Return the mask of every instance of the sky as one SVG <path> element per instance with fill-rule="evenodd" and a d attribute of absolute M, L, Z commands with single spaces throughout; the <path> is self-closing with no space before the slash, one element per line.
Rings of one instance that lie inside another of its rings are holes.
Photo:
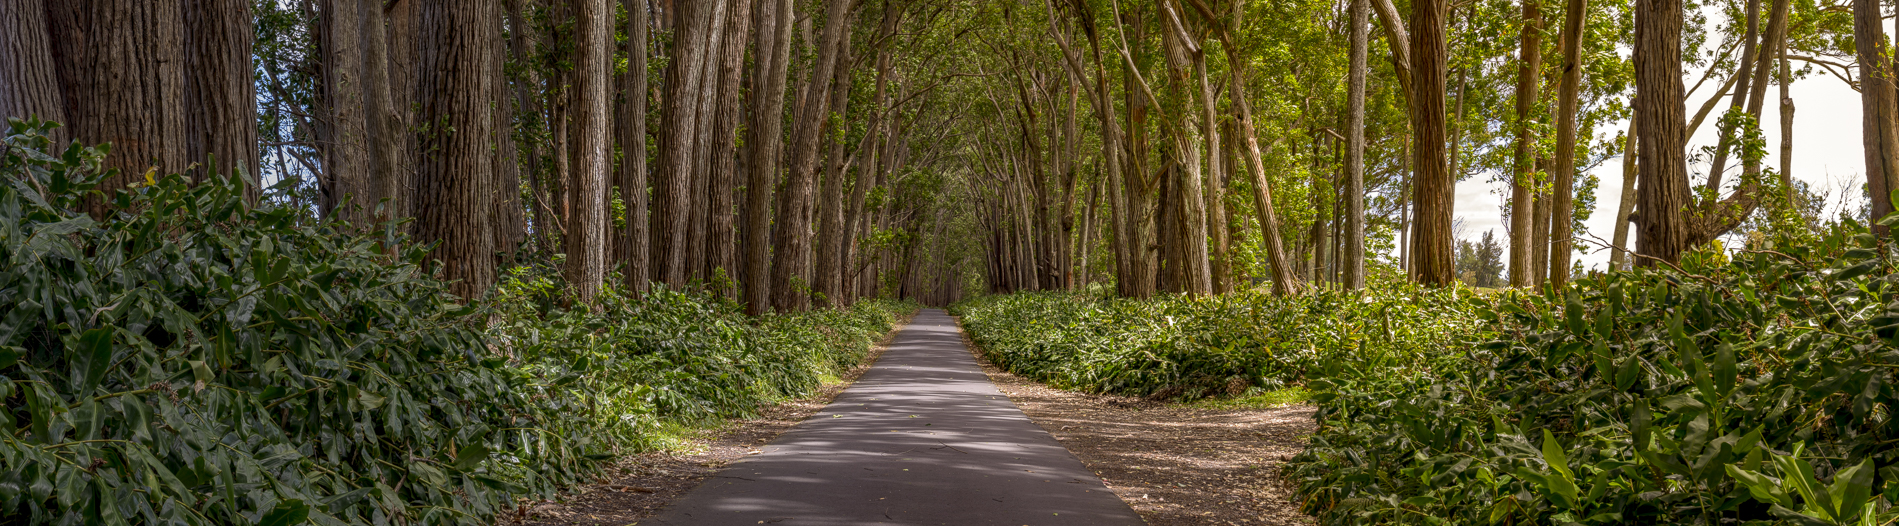
<path fill-rule="evenodd" d="M 1795 106 L 1793 158 L 1793 177 L 1811 184 L 1816 191 L 1830 191 L 1827 215 L 1835 215 L 1843 204 L 1841 188 L 1856 192 L 1864 170 L 1859 93 L 1838 78 L 1821 73 L 1797 80 L 1789 87 Z M 1462 239 L 1477 241 L 1485 231 L 1494 229 L 1499 240 L 1507 240 L 1500 209 L 1508 192 L 1508 184 L 1487 182 L 1488 174 L 1479 174 L 1457 184 L 1454 217 L 1463 222 Z M 1578 238 L 1587 239 L 1592 235 L 1605 241 L 1612 239 L 1615 215 L 1621 196 L 1623 159 L 1618 155 L 1608 159 L 1589 172 L 1600 178 L 1596 211 L 1585 223 L 1586 232 L 1578 232 Z M 1767 154 L 1762 166 L 1779 167 L 1781 133 L 1779 123 L 1778 85 L 1769 85 L 1761 119 Z M 1716 143 L 1715 121 L 1728 104 L 1724 100 L 1690 139 L 1689 151 Z M 1608 252 L 1582 240 L 1577 245 L 1591 252 L 1575 256 L 1584 267 L 1594 269 L 1607 268 Z M 1686 106 L 1689 119 L 1714 91 L 1708 85 L 1690 95 Z M 1627 120 L 1597 128 L 1598 137 L 1614 137 L 1629 127 Z M 1690 70 L 1684 82 L 1687 88 L 1701 76 L 1701 70 Z M 1735 169 L 1729 169 L 1729 180 L 1735 178 Z M 1631 229 L 1630 248 L 1634 245 L 1634 233 Z M 1725 79 L 1716 78 L 1707 83 L 1712 84 Z"/>

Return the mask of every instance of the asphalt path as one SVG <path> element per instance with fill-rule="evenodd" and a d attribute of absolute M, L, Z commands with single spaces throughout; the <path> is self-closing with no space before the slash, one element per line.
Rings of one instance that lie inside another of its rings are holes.
<path fill-rule="evenodd" d="M 826 408 L 764 447 L 764 453 L 736 462 L 641 524 L 680 525 L 1016 525 L 1039 526 L 1078 525 L 1119 526 L 1145 523 L 1054 438 L 1033 423 L 987 379 L 963 343 L 956 323 L 941 310 L 924 310 L 899 332 L 879 362 Z"/>

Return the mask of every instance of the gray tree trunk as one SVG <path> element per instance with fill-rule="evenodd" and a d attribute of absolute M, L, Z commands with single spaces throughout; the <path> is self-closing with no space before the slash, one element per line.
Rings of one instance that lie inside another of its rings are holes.
<path fill-rule="evenodd" d="M 470 300 L 487 290 L 495 281 L 493 237 L 489 235 L 493 169 L 490 139 L 496 121 L 489 106 L 499 86 L 500 72 L 492 70 L 499 37 L 489 22 L 500 16 L 494 0 L 420 0 L 417 29 L 419 118 L 437 125 L 419 137 L 415 202 L 417 242 L 438 244 L 430 257 L 443 263 L 439 274 L 452 282 L 451 291 Z"/>
<path fill-rule="evenodd" d="M 758 41 L 750 94 L 751 117 L 747 126 L 748 172 L 744 225 L 745 245 L 744 300 L 749 314 L 763 314 L 770 308 L 771 278 L 769 274 L 772 252 L 771 241 L 772 198 L 780 171 L 779 157 L 782 146 L 782 126 L 792 29 L 794 25 L 792 0 L 758 0 L 757 30 Z"/>

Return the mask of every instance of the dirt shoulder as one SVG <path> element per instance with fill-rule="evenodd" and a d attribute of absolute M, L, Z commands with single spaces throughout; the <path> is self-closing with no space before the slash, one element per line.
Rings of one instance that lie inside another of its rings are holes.
<path fill-rule="evenodd" d="M 697 436 L 688 437 L 689 446 L 672 451 L 653 452 L 625 457 L 610 470 L 602 483 L 575 488 L 556 502 L 526 502 L 504 523 L 544 526 L 623 526 L 637 523 L 697 486 L 732 462 L 761 452 L 759 448 L 825 407 L 874 365 L 887 349 L 891 339 L 910 322 L 906 318 L 892 328 L 884 340 L 874 345 L 863 363 L 842 375 L 841 381 L 828 384 L 810 396 L 761 408 L 758 418 L 736 421 L 722 428 L 698 431 Z"/>
<path fill-rule="evenodd" d="M 1301 452 L 1314 428 L 1312 407 L 1304 404 L 1262 409 L 1205 409 L 1125 397 L 1092 395 L 1056 389 L 1004 372 L 988 361 L 973 344 L 969 346 L 991 380 L 1031 418 L 1074 454 L 1150 525 L 1310 525 L 1315 521 L 1299 513 L 1290 488 L 1279 476 L 1284 461 Z"/>

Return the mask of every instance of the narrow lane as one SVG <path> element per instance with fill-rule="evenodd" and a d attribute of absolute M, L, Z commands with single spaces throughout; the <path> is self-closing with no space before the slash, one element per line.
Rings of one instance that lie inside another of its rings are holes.
<path fill-rule="evenodd" d="M 925 310 L 900 332 L 877 364 L 825 409 L 764 448 L 764 453 L 732 465 L 643 524 L 680 525 L 1097 525 L 1142 525 L 1143 521 L 1046 432 L 1034 424 L 985 377 L 965 346 L 956 323 L 941 310 Z"/>

